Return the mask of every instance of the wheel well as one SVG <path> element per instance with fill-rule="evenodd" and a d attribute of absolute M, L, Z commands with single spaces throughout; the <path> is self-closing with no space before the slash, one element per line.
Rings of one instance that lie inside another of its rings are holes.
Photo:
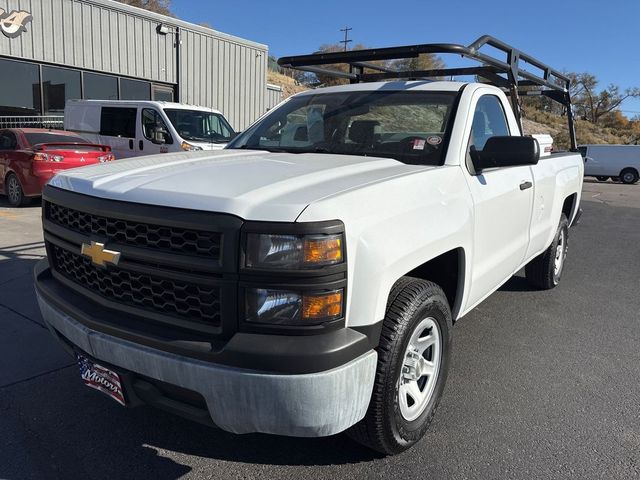
<path fill-rule="evenodd" d="M 566 216 L 570 223 L 571 221 L 572 215 L 574 210 L 577 194 L 575 193 L 570 195 L 564 200 L 562 211 Z"/>
<path fill-rule="evenodd" d="M 461 303 L 464 281 L 464 251 L 461 247 L 442 254 L 428 261 L 408 272 L 405 276 L 428 280 L 437 284 L 442 288 L 446 296 L 455 320 Z"/>

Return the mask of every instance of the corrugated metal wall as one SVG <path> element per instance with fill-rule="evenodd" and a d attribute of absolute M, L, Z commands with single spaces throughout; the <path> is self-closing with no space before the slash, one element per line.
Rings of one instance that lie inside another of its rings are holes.
<path fill-rule="evenodd" d="M 16 38 L 10 39 L 0 35 L 0 55 L 4 55 L 93 70 L 168 83 L 176 83 L 173 39 L 171 35 L 158 35 L 155 29 L 158 22 L 99 5 L 75 0 L 0 0 L 0 8 L 7 10 L 25 10 L 32 13 L 33 19 L 27 26 L 27 31 Z"/>
<path fill-rule="evenodd" d="M 267 97 L 265 107 L 267 111 L 279 104 L 282 100 L 282 88 L 275 85 L 267 84 Z"/>
<path fill-rule="evenodd" d="M 177 84 L 175 38 L 173 34 L 161 35 L 155 31 L 160 22 L 181 29 L 180 101 L 216 108 L 223 112 L 236 129 L 242 130 L 266 110 L 266 73 L 268 53 L 266 46 L 177 20 L 148 12 L 108 0 L 0 0 L 0 7 L 7 11 L 24 10 L 32 12 L 33 20 L 19 37 L 10 39 L 0 34 L 0 55 L 27 59 L 165 83 Z"/>
<path fill-rule="evenodd" d="M 266 74 L 268 55 L 266 49 L 217 38 L 198 32 L 182 29 L 181 39 L 182 43 L 181 74 L 182 79 L 181 102 L 210 106 L 222 111 L 236 129 L 243 130 L 266 110 Z"/>

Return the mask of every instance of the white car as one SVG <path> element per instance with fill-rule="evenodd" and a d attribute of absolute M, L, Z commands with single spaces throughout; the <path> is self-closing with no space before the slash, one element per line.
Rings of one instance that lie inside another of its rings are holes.
<path fill-rule="evenodd" d="M 640 179 L 640 146 L 636 145 L 582 145 L 578 148 L 585 160 L 585 176 L 590 176 L 595 177 L 600 181 L 607 181 L 610 177 L 617 179 L 626 184 L 636 184 Z"/>
<path fill-rule="evenodd" d="M 43 318 L 55 336 L 79 359 L 84 381 L 125 405 L 151 404 L 234 433 L 258 432 L 305 437 L 329 436 L 346 430 L 361 443 L 387 454 L 397 453 L 416 443 L 426 431 L 443 391 L 451 356 L 452 326 L 524 266 L 528 280 L 540 290 L 556 287 L 565 267 L 569 228 L 578 218 L 584 164 L 578 152 L 555 153 L 541 158 L 537 139 L 521 136 L 518 121 L 502 88 L 481 83 L 418 80 L 356 83 L 300 93 L 267 114 L 222 151 L 185 153 L 135 159 L 59 173 L 46 188 L 43 199 L 43 225 L 48 257 L 35 268 L 36 289 Z M 375 59 L 380 50 L 338 53 L 350 61 Z M 334 57 L 311 56 L 311 60 L 338 63 Z M 416 46 L 400 50 L 412 56 Z"/>
<path fill-rule="evenodd" d="M 236 134 L 221 112 L 210 108 L 178 103 L 153 101 L 95 100 L 68 100 L 65 107 L 64 129 L 78 133 L 90 141 L 110 146 L 117 159 L 173 152 L 222 149 Z"/>

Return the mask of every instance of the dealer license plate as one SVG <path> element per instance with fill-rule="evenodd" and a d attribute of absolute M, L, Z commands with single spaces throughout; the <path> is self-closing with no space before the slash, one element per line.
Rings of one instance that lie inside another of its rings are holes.
<path fill-rule="evenodd" d="M 82 379 L 87 386 L 100 391 L 104 393 L 122 405 L 126 405 L 123 389 L 119 375 L 115 372 L 105 367 L 94 362 L 84 355 L 76 352 L 76 355 Z"/>

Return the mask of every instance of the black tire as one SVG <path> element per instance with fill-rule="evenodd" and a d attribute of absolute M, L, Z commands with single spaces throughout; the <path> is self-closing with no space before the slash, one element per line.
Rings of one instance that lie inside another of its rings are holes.
<path fill-rule="evenodd" d="M 626 168 L 621 171 L 619 178 L 622 183 L 627 184 L 633 184 L 637 183 L 639 179 L 639 175 L 638 171 L 632 168 Z"/>
<path fill-rule="evenodd" d="M 404 277 L 394 285 L 389 297 L 379 345 L 377 349 L 378 357 L 377 371 L 371 400 L 365 418 L 346 432 L 354 440 L 370 448 L 386 455 L 397 454 L 409 448 L 421 439 L 429 426 L 442 395 L 447 375 L 451 349 L 451 335 L 452 315 L 446 296 L 439 286 L 431 282 L 409 277 Z M 406 352 L 411 338 L 417 327 L 429 318 L 435 321 L 439 331 L 440 361 L 434 386 L 425 408 L 415 420 L 407 421 L 400 412 L 398 391 Z"/>
<path fill-rule="evenodd" d="M 601 182 L 605 182 L 610 178 L 607 176 L 596 176 L 596 179 Z"/>
<path fill-rule="evenodd" d="M 17 176 L 13 173 L 9 173 L 5 180 L 5 191 L 9 204 L 14 207 L 19 207 L 28 205 L 30 202 L 30 198 L 26 197 L 23 190 L 19 180 Z"/>
<path fill-rule="evenodd" d="M 557 231 L 551 244 L 546 251 L 529 262 L 525 268 L 525 275 L 530 284 L 535 287 L 544 290 L 552 289 L 557 286 L 563 273 L 566 256 L 568 250 L 569 228 L 568 220 L 564 212 L 561 216 Z M 561 265 L 556 273 L 556 257 L 559 243 L 564 234 L 564 247 L 562 252 Z"/>

